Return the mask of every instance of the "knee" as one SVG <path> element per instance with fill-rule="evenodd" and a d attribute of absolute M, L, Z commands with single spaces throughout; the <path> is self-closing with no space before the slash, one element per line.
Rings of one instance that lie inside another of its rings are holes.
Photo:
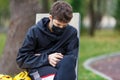
<path fill-rule="evenodd" d="M 64 56 L 64 57 L 61 61 L 61 65 L 66 67 L 66 66 L 70 67 L 68 66 L 75 66 L 76 64 L 76 59 L 72 56 Z"/>
<path fill-rule="evenodd" d="M 69 62 L 74 62 L 75 60 L 76 59 L 72 56 L 64 56 L 63 61 L 66 62 L 64 61 Z"/>

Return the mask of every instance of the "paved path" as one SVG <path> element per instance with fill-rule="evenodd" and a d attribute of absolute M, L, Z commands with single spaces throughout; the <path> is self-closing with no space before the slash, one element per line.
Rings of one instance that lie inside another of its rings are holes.
<path fill-rule="evenodd" d="M 98 75 L 100 72 L 100 76 L 102 73 L 102 75 L 106 75 L 104 76 L 109 78 L 109 80 L 120 80 L 120 53 L 116 53 L 118 54 L 107 55 L 95 58 L 94 58 L 90 61 L 89 59 L 87 62 L 87 66 L 94 70 L 93 73 L 94 71 L 99 72 Z"/>

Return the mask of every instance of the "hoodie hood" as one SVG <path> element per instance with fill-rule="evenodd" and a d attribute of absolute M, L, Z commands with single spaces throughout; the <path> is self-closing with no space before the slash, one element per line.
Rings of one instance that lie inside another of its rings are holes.
<path fill-rule="evenodd" d="M 36 24 L 37 26 L 40 30 L 41 31 L 44 33 L 48 33 L 47 34 L 50 32 L 48 28 L 48 23 L 50 22 L 49 18 L 46 17 L 42 19 Z"/>
<path fill-rule="evenodd" d="M 74 32 L 75 29 L 71 26 L 68 24 L 65 29 L 63 33 L 60 35 L 59 36 L 49 30 L 48 25 L 48 24 L 50 21 L 48 17 L 45 17 L 41 19 L 36 25 L 36 26 L 40 31 L 41 33 L 42 31 L 42 35 L 43 33 L 46 37 L 47 35 L 47 39 L 48 38 L 52 41 L 56 41 L 62 38 L 65 38 L 67 34 L 67 38 L 68 37 L 73 34 L 71 33 Z"/>
<path fill-rule="evenodd" d="M 50 21 L 48 17 L 45 17 L 41 19 L 36 25 L 43 34 L 47 35 L 48 38 L 52 40 L 59 40 L 60 39 L 62 35 L 59 36 L 50 31 L 48 27 L 48 24 Z"/>

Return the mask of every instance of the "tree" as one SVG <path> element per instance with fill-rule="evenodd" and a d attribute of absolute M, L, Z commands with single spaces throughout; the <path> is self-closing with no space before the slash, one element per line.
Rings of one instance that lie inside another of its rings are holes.
<path fill-rule="evenodd" d="M 86 3 L 86 0 L 82 1 L 84 0 L 71 0 L 70 3 L 73 9 L 73 12 L 79 12 L 80 14 L 80 19 L 83 20 L 83 16 L 85 16 L 85 8 L 84 3 Z M 82 27 L 80 29 L 82 34 L 84 30 L 83 29 L 83 25 L 82 22 L 80 27 Z"/>
<path fill-rule="evenodd" d="M 42 7 L 42 12 L 47 13 L 48 13 L 49 9 L 49 5 L 48 7 L 49 3 L 48 5 L 48 0 L 41 0 L 42 5 L 41 3 Z"/>
<path fill-rule="evenodd" d="M 90 20 L 91 21 L 90 24 L 91 22 L 90 27 L 89 34 L 92 36 L 94 36 L 95 27 L 96 21 L 95 23 L 95 18 L 94 5 L 94 0 L 90 0 L 89 7 Z"/>
<path fill-rule="evenodd" d="M 40 4 L 38 0 L 10 0 L 10 14 L 11 12 L 10 24 L 7 37 L 6 47 L 5 47 L 3 56 L 1 57 L 0 64 L 0 73 L 6 74 L 13 75 L 19 71 L 20 70 L 17 66 L 16 61 L 16 57 L 18 50 L 19 49 L 21 45 L 26 32 L 30 26 L 32 26 L 35 22 L 35 17 L 36 13 L 41 12 L 42 12 L 43 8 L 43 6 L 40 6 Z"/>
<path fill-rule="evenodd" d="M 53 0 L 53 2 L 56 2 L 58 0 Z"/>
<path fill-rule="evenodd" d="M 99 27 L 99 24 L 102 18 L 102 14 L 101 5 L 102 0 L 90 0 L 89 5 L 89 10 L 90 20 L 91 21 L 90 24 L 91 22 L 90 26 L 89 33 L 90 36 L 94 36 L 96 28 Z"/>
<path fill-rule="evenodd" d="M 3 27 L 4 26 L 5 19 L 9 18 L 9 5 L 8 5 L 9 4 L 9 0 L 0 0 L 0 27 Z M 3 20 L 4 19 L 4 20 Z M 4 21 L 4 22 L 3 21 Z"/>
<path fill-rule="evenodd" d="M 117 0 L 117 9 L 115 15 L 116 21 L 117 19 L 116 30 L 120 31 L 120 0 Z"/>

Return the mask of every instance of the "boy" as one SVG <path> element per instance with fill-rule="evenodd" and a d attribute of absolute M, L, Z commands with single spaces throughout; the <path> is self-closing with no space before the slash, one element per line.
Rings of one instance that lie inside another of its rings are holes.
<path fill-rule="evenodd" d="M 61 1 L 56 1 L 51 8 L 49 17 L 46 17 L 42 19 L 35 25 L 30 28 L 27 33 L 24 41 L 22 46 L 19 50 L 16 60 L 20 68 L 22 68 L 26 69 L 29 73 L 32 80 L 40 80 L 40 78 L 48 77 L 49 76 L 53 76 L 54 79 L 52 80 L 74 80 L 76 79 L 75 68 L 76 64 L 76 60 L 78 56 L 78 45 L 77 30 L 68 24 L 72 18 L 73 16 L 72 8 L 67 2 Z"/>

